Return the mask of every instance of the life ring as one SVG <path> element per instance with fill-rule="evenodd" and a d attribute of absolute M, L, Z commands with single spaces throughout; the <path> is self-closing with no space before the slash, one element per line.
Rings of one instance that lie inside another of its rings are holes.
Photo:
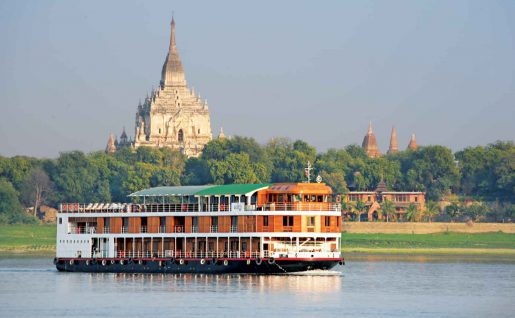
<path fill-rule="evenodd" d="M 163 267 L 163 262 L 161 261 L 158 262 L 159 267 Z"/>
<path fill-rule="evenodd" d="M 55 266 L 58 262 L 58 259 L 56 258 L 53 259 L 53 263 Z"/>
<path fill-rule="evenodd" d="M 102 266 L 106 266 L 107 265 L 107 261 L 105 260 L 106 259 L 102 260 Z"/>
<path fill-rule="evenodd" d="M 228 266 L 229 265 L 229 261 L 228 260 L 224 260 L 223 263 L 224 266 Z"/>
<path fill-rule="evenodd" d="M 184 265 L 184 259 L 180 259 L 179 262 L 180 265 Z"/>
<path fill-rule="evenodd" d="M 251 264 L 251 260 L 249 259 L 247 259 L 246 264 L 249 265 Z"/>
<path fill-rule="evenodd" d="M 74 265 L 74 261 L 72 258 L 69 262 L 69 265 Z"/>
<path fill-rule="evenodd" d="M 114 260 L 112 260 L 110 261 L 111 265 L 114 265 L 116 261 Z"/>
<path fill-rule="evenodd" d="M 88 260 L 86 260 L 85 263 L 86 266 L 89 266 L 90 265 L 90 261 Z"/>
<path fill-rule="evenodd" d="M 268 260 L 268 264 L 275 264 L 275 259 L 272 257 L 271 256 Z"/>
<path fill-rule="evenodd" d="M 140 259 L 138 262 L 139 265 L 142 265 L 143 263 L 144 262 Z"/>
<path fill-rule="evenodd" d="M 123 260 L 121 260 L 119 261 L 120 265 L 125 265 L 125 261 Z"/>
<path fill-rule="evenodd" d="M 200 262 L 201 265 L 205 265 L 206 261 L 205 259 L 201 259 Z"/>
<path fill-rule="evenodd" d="M 181 233 L 182 231 L 182 227 L 177 227 L 177 228 L 176 232 Z"/>
<path fill-rule="evenodd" d="M 262 264 L 262 259 L 259 257 L 257 257 L 255 261 L 256 265 L 258 265 L 258 266 Z"/>

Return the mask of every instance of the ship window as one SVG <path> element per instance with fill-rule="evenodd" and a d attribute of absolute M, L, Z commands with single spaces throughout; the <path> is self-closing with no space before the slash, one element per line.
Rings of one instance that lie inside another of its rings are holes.
<path fill-rule="evenodd" d="M 328 227 L 330 226 L 330 218 L 329 216 L 325 216 L 325 226 Z"/>
<path fill-rule="evenodd" d="M 315 226 L 315 218 L 314 216 L 310 216 L 308 217 L 307 218 L 307 226 L 311 227 Z"/>
<path fill-rule="evenodd" d="M 293 226 L 293 216 L 283 216 L 283 226 Z"/>
<path fill-rule="evenodd" d="M 178 133 L 178 140 L 179 142 L 183 142 L 184 140 L 184 134 L 182 129 L 180 129 Z"/>
<path fill-rule="evenodd" d="M 268 216 L 264 216 L 263 221 L 263 226 L 268 226 L 269 224 L 269 218 Z"/>
<path fill-rule="evenodd" d="M 62 218 L 59 218 L 59 224 L 62 224 Z"/>

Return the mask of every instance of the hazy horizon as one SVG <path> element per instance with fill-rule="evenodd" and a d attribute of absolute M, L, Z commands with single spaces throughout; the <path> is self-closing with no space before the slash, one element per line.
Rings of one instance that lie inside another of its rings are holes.
<path fill-rule="evenodd" d="M 184 66 L 188 84 L 208 100 L 214 138 L 223 126 L 225 134 L 253 137 L 261 144 L 276 136 L 305 140 L 319 151 L 361 143 L 371 120 L 381 152 L 387 152 L 392 125 L 396 127 L 399 149 L 405 149 L 412 133 L 416 134 L 419 145 L 440 144 L 456 150 L 515 138 L 515 1 L 494 1 L 412 2 L 408 1 L 302 2 L 263 2 L 248 4 L 237 2 L 174 3 L 166 1 L 105 2 L 13 1 L 0 3 L 1 50 L 0 55 L 0 96 L 2 114 L 0 121 L 0 156 L 24 155 L 42 157 L 55 157 L 62 151 L 80 150 L 87 152 L 104 149 L 110 132 L 119 136 L 124 126 L 130 136 L 134 136 L 134 118 L 139 99 L 143 100 L 152 87 L 157 87 L 168 46 L 172 9 L 175 13 L 178 49 Z"/>

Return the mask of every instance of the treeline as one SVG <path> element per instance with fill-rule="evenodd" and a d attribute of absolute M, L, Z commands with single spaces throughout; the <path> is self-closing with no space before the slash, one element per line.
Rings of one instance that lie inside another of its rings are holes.
<path fill-rule="evenodd" d="M 318 154 L 315 148 L 303 141 L 293 141 L 283 138 L 274 138 L 263 146 L 251 138 L 236 137 L 229 139 L 214 139 L 206 146 L 200 158 L 187 158 L 180 153 L 169 149 L 154 149 L 142 147 L 135 150 L 124 148 L 113 154 L 98 152 L 86 154 L 79 151 L 61 153 L 57 159 L 41 159 L 18 156 L 10 158 L 0 157 L 0 223 L 30 222 L 35 219 L 23 212 L 25 207 L 35 207 L 34 212 L 43 204 L 55 206 L 60 202 L 122 202 L 128 200 L 127 195 L 143 188 L 165 185 L 182 185 L 279 182 L 299 182 L 305 180 L 305 168 L 308 160 L 314 165 L 313 176 L 320 175 L 324 181 L 332 187 L 335 193 L 346 193 L 350 187 L 360 190 L 373 190 L 382 178 L 391 190 L 414 191 L 426 191 L 428 200 L 437 201 L 451 192 L 485 201 L 513 205 L 515 198 L 515 147 L 513 142 L 499 142 L 485 146 L 467 148 L 454 154 L 450 149 L 442 146 L 424 146 L 415 151 L 405 151 L 379 158 L 369 158 L 360 146 L 354 145 L 341 149 L 333 149 Z"/>

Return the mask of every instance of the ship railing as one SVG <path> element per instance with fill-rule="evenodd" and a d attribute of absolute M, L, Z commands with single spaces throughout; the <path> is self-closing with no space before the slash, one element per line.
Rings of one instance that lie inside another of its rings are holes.
<path fill-rule="evenodd" d="M 163 251 L 130 251 L 118 250 L 115 257 L 120 258 L 198 258 L 202 259 L 233 258 L 256 258 L 261 256 L 260 252 L 240 251 L 197 251 L 199 252 L 191 251 L 186 252 L 182 251 L 167 250 Z"/>
<path fill-rule="evenodd" d="M 243 203 L 232 203 L 228 204 L 224 203 L 207 205 L 207 204 L 184 203 L 170 204 L 143 204 L 121 203 L 97 203 L 85 205 L 77 203 L 64 203 L 60 204 L 59 211 L 62 213 L 104 213 L 108 212 L 117 213 L 144 212 L 146 213 L 151 212 L 231 212 L 254 211 L 330 211 L 341 212 L 341 203 L 319 202 L 294 202 L 292 203 L 266 203 L 260 206 L 252 205 L 246 205 Z"/>
<path fill-rule="evenodd" d="M 141 226 L 140 229 L 140 233 L 147 233 L 148 229 L 147 226 Z"/>
<path fill-rule="evenodd" d="M 234 233 L 238 232 L 238 226 L 234 226 L 234 225 L 230 227 L 230 232 Z"/>
<path fill-rule="evenodd" d="M 103 228 L 103 233 L 108 234 L 110 233 L 110 227 L 106 226 L 104 227 Z"/>
<path fill-rule="evenodd" d="M 210 227 L 210 232 L 213 233 L 218 233 L 218 226 L 214 225 L 213 225 L 211 226 Z"/>
<path fill-rule="evenodd" d="M 97 232 L 97 228 L 96 227 L 84 226 L 73 226 L 69 228 L 68 234 L 93 234 Z"/>
<path fill-rule="evenodd" d="M 158 230 L 160 234 L 161 233 L 166 233 L 167 231 L 167 227 L 165 226 L 160 226 Z"/>
<path fill-rule="evenodd" d="M 198 226 L 191 226 L 191 233 L 198 233 L 198 230 L 199 232 Z"/>
<path fill-rule="evenodd" d="M 87 204 L 71 203 L 63 203 L 59 205 L 59 211 L 62 213 L 84 213 L 107 212 L 112 212 L 116 213 L 121 212 L 126 212 L 130 211 L 130 208 L 132 204 L 128 203 L 91 203 Z"/>
<path fill-rule="evenodd" d="M 128 233 L 128 227 L 124 226 L 121 228 L 121 233 Z"/>
<path fill-rule="evenodd" d="M 293 203 L 266 203 L 258 207 L 258 210 L 263 211 L 328 211 L 341 212 L 341 203 L 319 202 L 295 202 Z"/>
<path fill-rule="evenodd" d="M 268 252 L 265 257 L 284 258 L 337 258 L 341 257 L 341 253 L 337 251 L 284 251 L 280 251 L 274 250 L 276 251 L 265 251 Z"/>

